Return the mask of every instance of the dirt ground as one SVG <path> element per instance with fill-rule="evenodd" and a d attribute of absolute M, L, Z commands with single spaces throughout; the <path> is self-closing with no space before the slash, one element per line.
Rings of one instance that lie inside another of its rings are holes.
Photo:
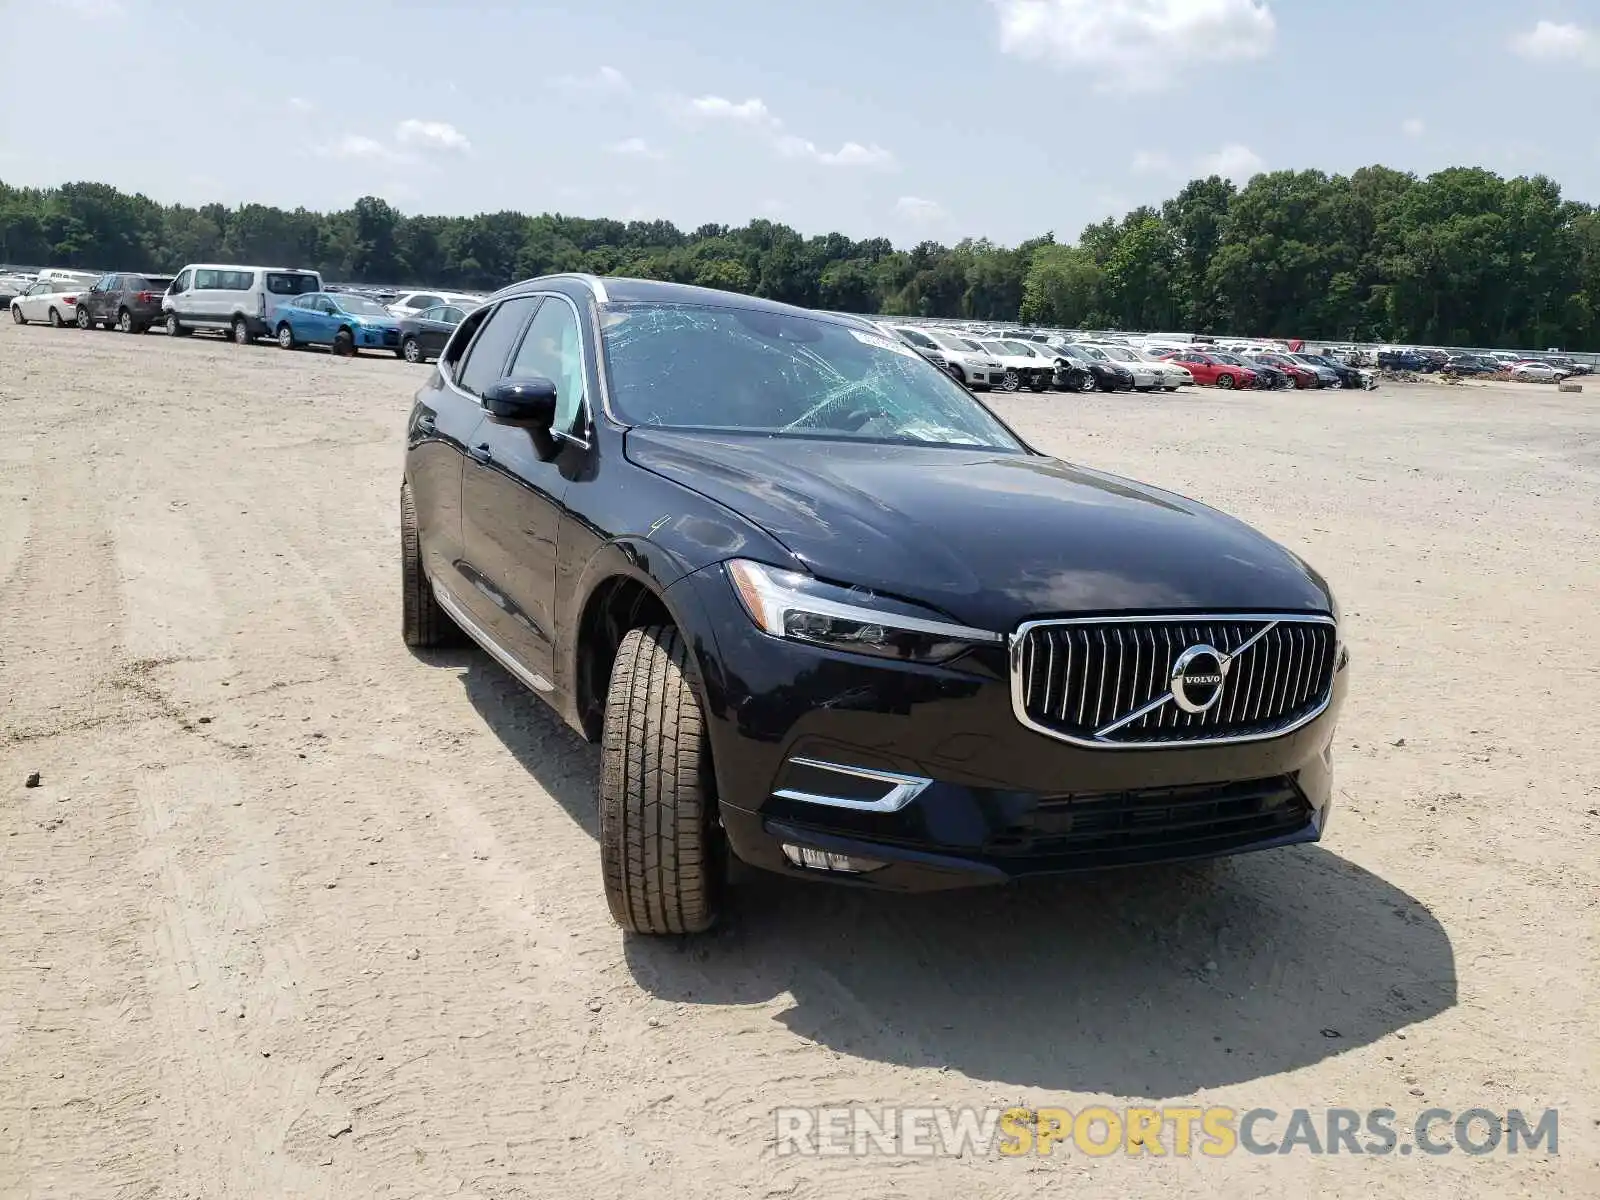
<path fill-rule="evenodd" d="M 1354 681 L 1337 747 L 1338 807 L 1324 843 L 1196 868 L 928 899 L 869 896 L 771 879 L 746 883 L 721 930 L 693 943 L 627 940 L 609 922 L 600 889 L 593 805 L 597 757 L 484 654 L 417 659 L 399 640 L 396 504 L 403 418 L 421 372 L 395 361 L 30 327 L 0 326 L 0 1189 L 4 1197 L 803 1197 L 1480 1196 L 1600 1195 L 1599 756 L 1591 726 L 1600 675 L 1600 383 L 1579 397 L 1535 387 L 1391 386 L 1375 393 L 999 398 L 996 406 L 1046 449 L 1199 496 L 1255 523 L 1318 565 L 1342 596 Z M 1367 1157 L 776 1158 L 773 1109 L 781 1105 L 1083 1105 L 1095 1101 L 1269 1107 L 1561 1109 L 1560 1155 Z"/>

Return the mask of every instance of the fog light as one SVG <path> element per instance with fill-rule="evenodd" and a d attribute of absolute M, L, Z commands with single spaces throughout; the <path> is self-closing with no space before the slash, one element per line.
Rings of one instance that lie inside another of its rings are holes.
<path fill-rule="evenodd" d="M 881 861 L 838 854 L 817 849 L 789 844 L 782 844 L 782 851 L 790 863 L 798 867 L 829 872 L 857 874 L 874 871 L 888 865 Z"/>

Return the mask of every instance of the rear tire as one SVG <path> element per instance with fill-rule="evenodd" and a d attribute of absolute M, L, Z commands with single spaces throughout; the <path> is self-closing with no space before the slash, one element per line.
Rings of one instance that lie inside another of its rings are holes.
<path fill-rule="evenodd" d="M 66 323 L 58 309 L 52 306 L 49 311 L 49 319 L 50 325 L 54 328 L 59 329 L 64 327 Z"/>
<path fill-rule="evenodd" d="M 711 927 L 716 917 L 725 867 L 715 821 L 716 803 L 709 744 L 703 712 L 693 685 L 693 667 L 687 642 L 674 626 L 631 629 L 617 652 L 608 693 L 602 742 L 602 770 L 599 791 L 599 834 L 604 890 L 613 919 L 626 931 L 655 935 L 697 933 Z"/>
<path fill-rule="evenodd" d="M 116 327 L 123 334 L 133 334 L 140 331 L 135 324 L 130 311 L 124 308 L 119 310 Z"/>
<path fill-rule="evenodd" d="M 244 318 L 236 316 L 231 325 L 232 340 L 238 345 L 250 345 L 254 340 L 250 334 L 248 325 Z"/>
<path fill-rule="evenodd" d="M 404 341 L 398 355 L 409 364 L 420 364 L 424 362 L 424 356 L 417 337 L 407 337 Z"/>
<path fill-rule="evenodd" d="M 75 323 L 80 330 L 88 331 L 95 327 L 95 322 L 93 321 L 87 308 L 81 306 L 76 310 L 75 317 Z"/>
<path fill-rule="evenodd" d="M 439 604 L 422 564 L 419 532 L 414 501 L 409 484 L 402 484 L 401 500 L 402 633 L 406 645 L 418 648 L 438 647 L 459 644 L 461 639 L 460 630 Z"/>
<path fill-rule="evenodd" d="M 296 348 L 297 343 L 291 326 L 286 321 L 281 323 L 276 331 L 276 343 L 281 349 L 292 350 Z"/>

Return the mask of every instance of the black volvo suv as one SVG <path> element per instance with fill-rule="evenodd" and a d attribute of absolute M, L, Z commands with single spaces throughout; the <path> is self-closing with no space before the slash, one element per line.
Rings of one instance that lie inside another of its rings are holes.
<path fill-rule="evenodd" d="M 649 281 L 557 275 L 507 287 L 461 323 L 413 404 L 401 496 L 404 638 L 417 647 L 468 635 L 603 751 L 598 803 L 603 883 L 613 915 L 640 933 L 698 932 L 714 920 L 729 856 L 782 873 L 899 890 L 949 888 L 1053 873 L 1207 857 L 1317 840 L 1329 816 L 1331 739 L 1348 672 L 1328 585 L 1298 557 L 1237 521 L 1180 496 L 1042 455 L 934 365 L 864 322 L 727 293 Z"/>

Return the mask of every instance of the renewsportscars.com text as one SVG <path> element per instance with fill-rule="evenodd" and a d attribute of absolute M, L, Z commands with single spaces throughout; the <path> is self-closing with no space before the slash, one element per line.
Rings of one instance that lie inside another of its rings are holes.
<path fill-rule="evenodd" d="M 1387 1108 L 1360 1110 L 1352 1108 L 1274 1110 L 1192 1106 L 1111 1108 L 1097 1105 L 1073 1111 L 1065 1108 L 833 1107 L 775 1109 L 776 1152 L 780 1156 L 1013 1157 L 1064 1154 L 1170 1157 L 1291 1154 L 1367 1156 L 1559 1154 L 1559 1110 L 1547 1109 L 1530 1118 L 1517 1108 L 1501 1113 L 1481 1107 L 1457 1111 L 1433 1107 L 1408 1116 Z"/>

